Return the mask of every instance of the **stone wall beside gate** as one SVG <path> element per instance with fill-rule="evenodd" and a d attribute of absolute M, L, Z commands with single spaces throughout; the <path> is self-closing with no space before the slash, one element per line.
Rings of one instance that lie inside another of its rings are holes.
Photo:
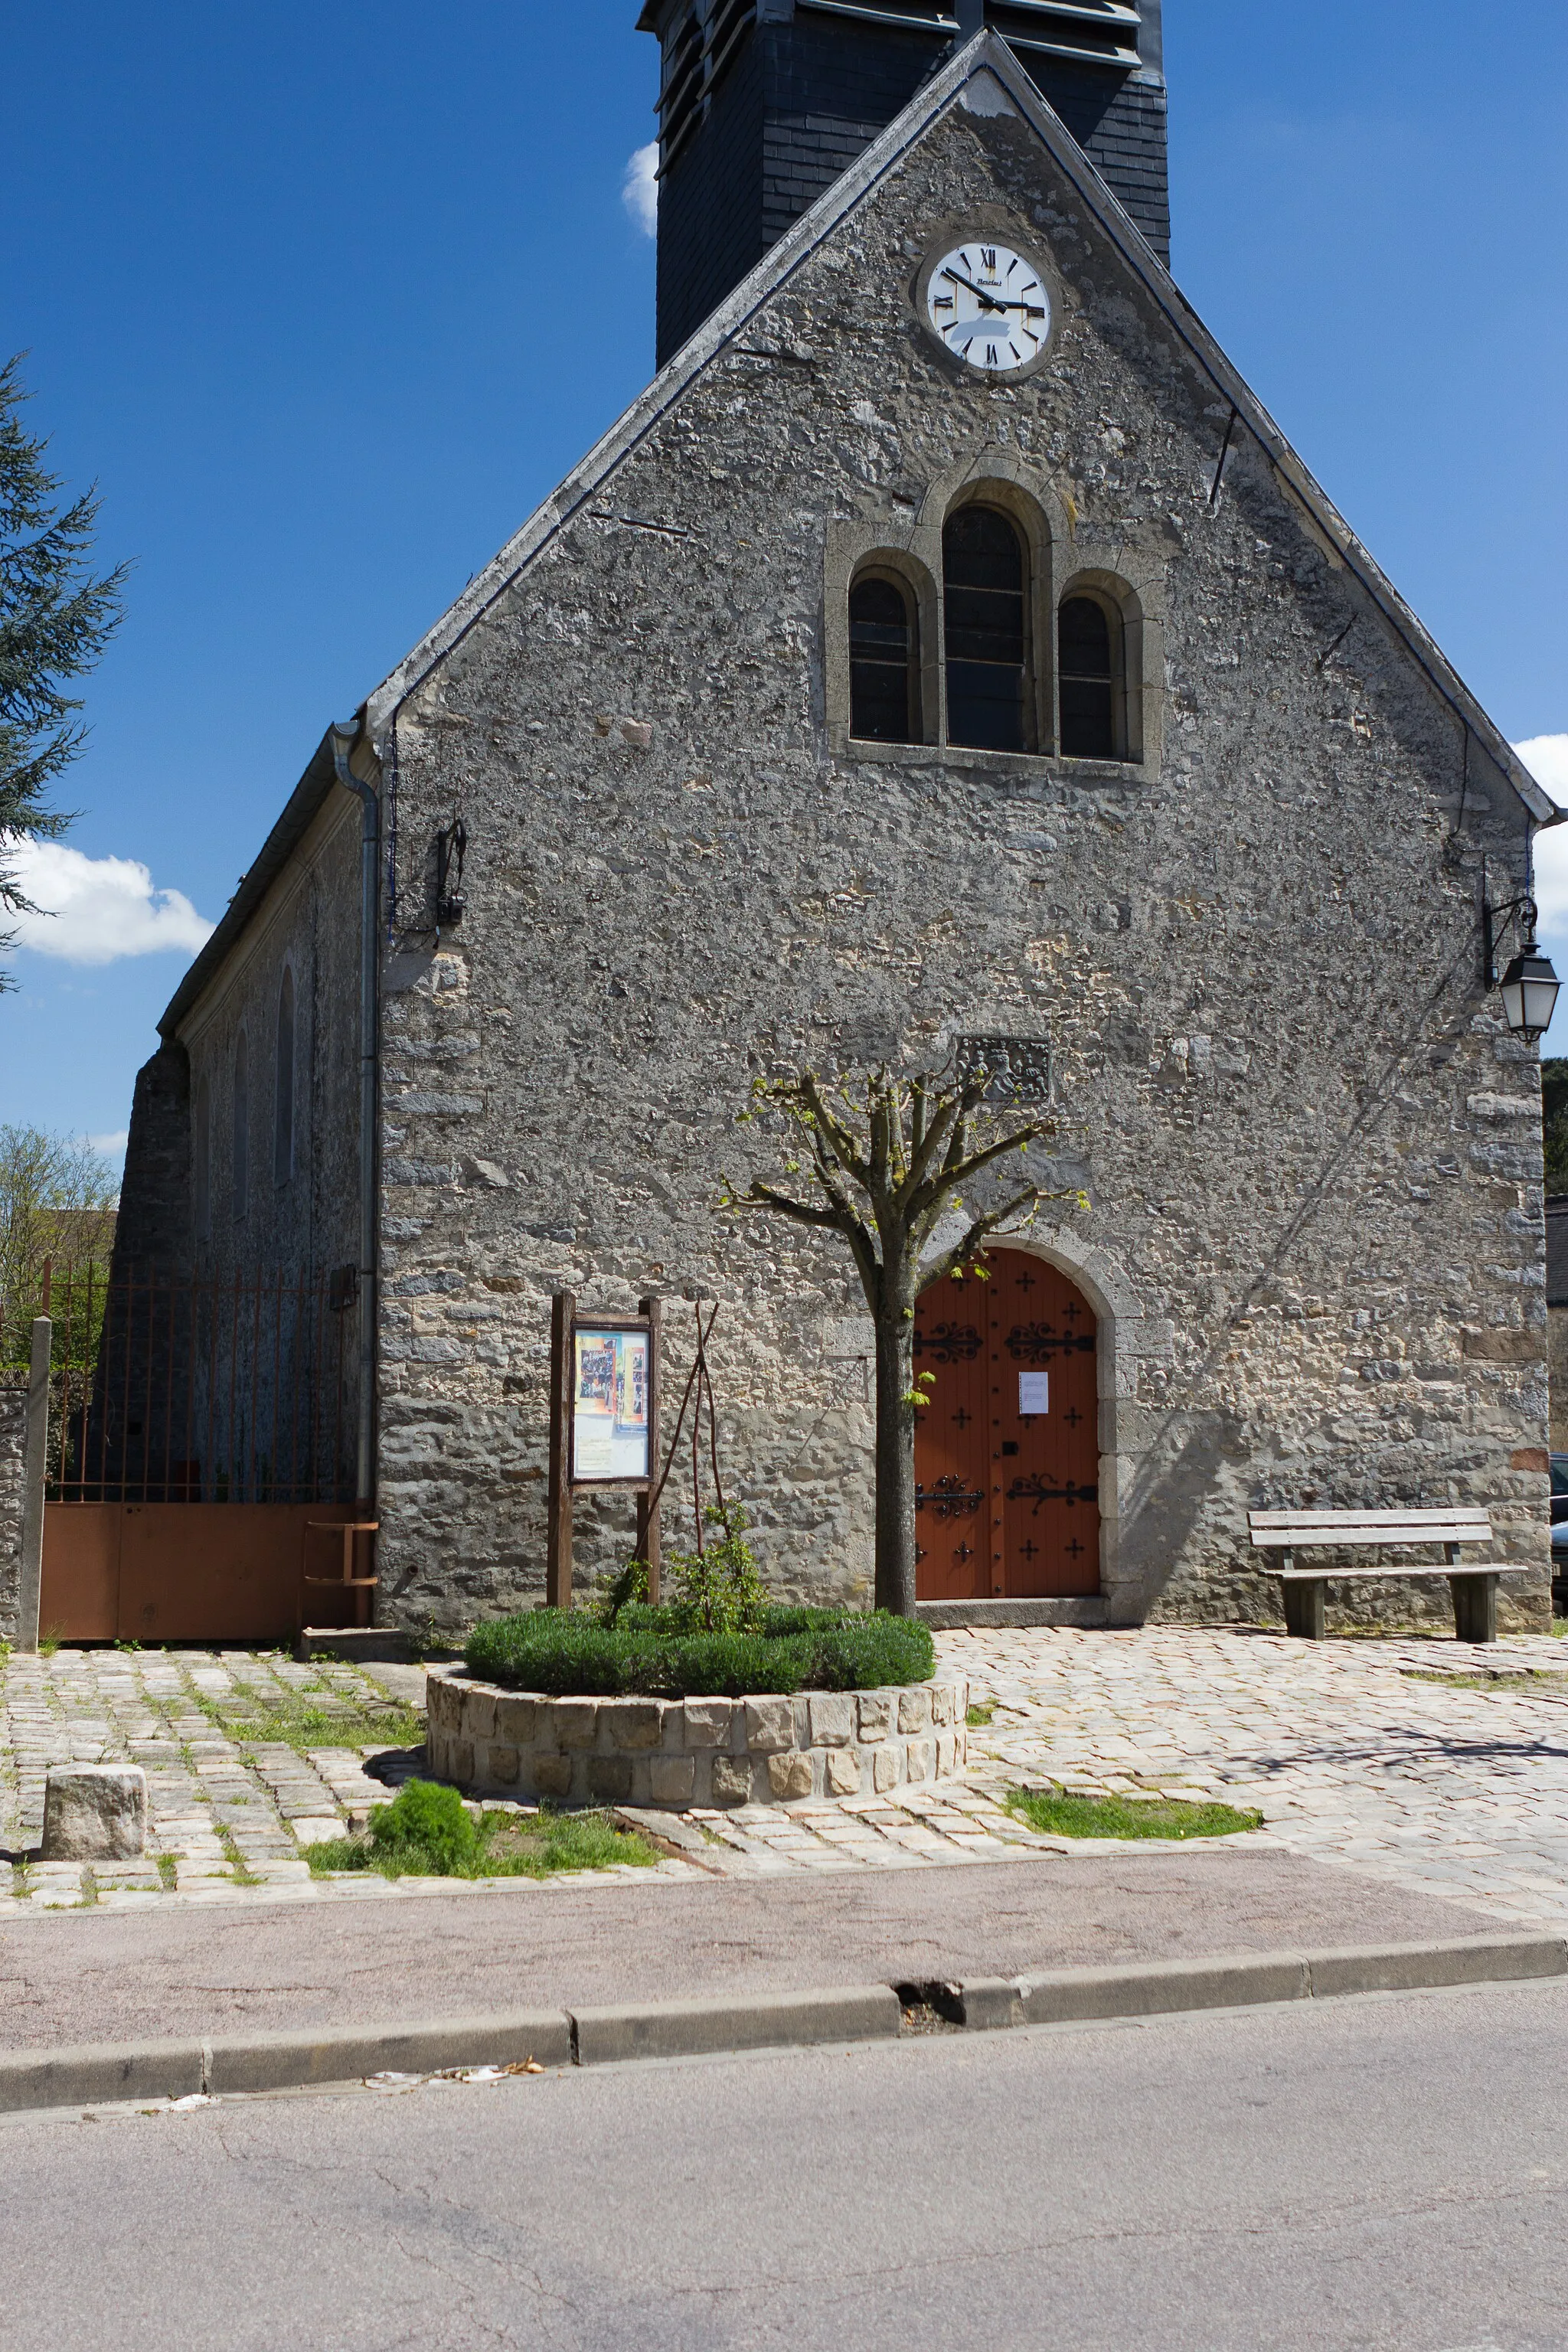
<path fill-rule="evenodd" d="M 27 1390 L 20 1381 L 0 1381 L 0 1639 L 14 1640 L 16 1634 L 21 1577 L 26 1423 Z"/>

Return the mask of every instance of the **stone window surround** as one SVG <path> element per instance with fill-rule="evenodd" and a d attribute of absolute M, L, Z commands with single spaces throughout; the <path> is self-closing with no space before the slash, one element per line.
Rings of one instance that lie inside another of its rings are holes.
<path fill-rule="evenodd" d="M 843 759 L 974 768 L 1003 773 L 1118 783 L 1152 780 L 1159 769 L 1163 698 L 1164 550 L 1127 532 L 1103 533 L 1071 517 L 1046 475 L 1005 449 L 990 448 L 936 477 L 915 509 L 900 504 L 880 518 L 829 523 L 826 548 L 823 629 L 826 721 L 830 751 Z M 1053 750 L 1000 752 L 946 744 L 942 526 L 955 508 L 976 501 L 996 505 L 1024 533 L 1029 565 L 1027 621 L 1034 696 L 1030 728 L 1037 744 L 1057 744 L 1055 615 L 1063 596 L 1082 590 L 1113 604 L 1121 623 L 1123 692 L 1119 721 L 1130 756 L 1111 762 L 1063 757 Z M 913 595 L 919 628 L 920 699 L 923 741 L 900 746 L 852 737 L 849 732 L 848 594 L 855 578 L 869 571 L 900 578 Z"/>

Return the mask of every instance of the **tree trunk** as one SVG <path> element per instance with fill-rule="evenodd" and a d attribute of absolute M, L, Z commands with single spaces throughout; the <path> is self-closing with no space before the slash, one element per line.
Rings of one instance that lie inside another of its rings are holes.
<path fill-rule="evenodd" d="M 913 1379 L 913 1319 L 893 1307 L 876 1318 L 875 1554 L 875 1606 L 906 1617 L 914 1617 L 916 1597 L 916 1548 Z"/>

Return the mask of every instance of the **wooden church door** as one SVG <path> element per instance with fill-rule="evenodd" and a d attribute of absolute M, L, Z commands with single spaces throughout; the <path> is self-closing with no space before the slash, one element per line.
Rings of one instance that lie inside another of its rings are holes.
<path fill-rule="evenodd" d="M 1094 1314 L 1069 1277 L 1040 1259 L 1016 1250 L 992 1249 L 984 1256 L 989 1280 L 969 1274 L 928 1287 L 916 1307 L 915 1371 L 935 1373 L 929 1403 L 916 1414 L 917 1596 L 929 1600 L 1094 1594 L 1099 1591 L 1097 1325 Z"/>

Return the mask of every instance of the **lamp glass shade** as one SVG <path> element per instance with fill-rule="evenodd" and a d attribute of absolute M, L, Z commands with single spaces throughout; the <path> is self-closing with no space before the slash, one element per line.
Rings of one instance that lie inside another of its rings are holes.
<path fill-rule="evenodd" d="M 1561 985 L 1550 960 L 1531 940 L 1510 961 L 1500 985 L 1509 1030 L 1529 1040 L 1538 1039 L 1550 1025 Z"/>

